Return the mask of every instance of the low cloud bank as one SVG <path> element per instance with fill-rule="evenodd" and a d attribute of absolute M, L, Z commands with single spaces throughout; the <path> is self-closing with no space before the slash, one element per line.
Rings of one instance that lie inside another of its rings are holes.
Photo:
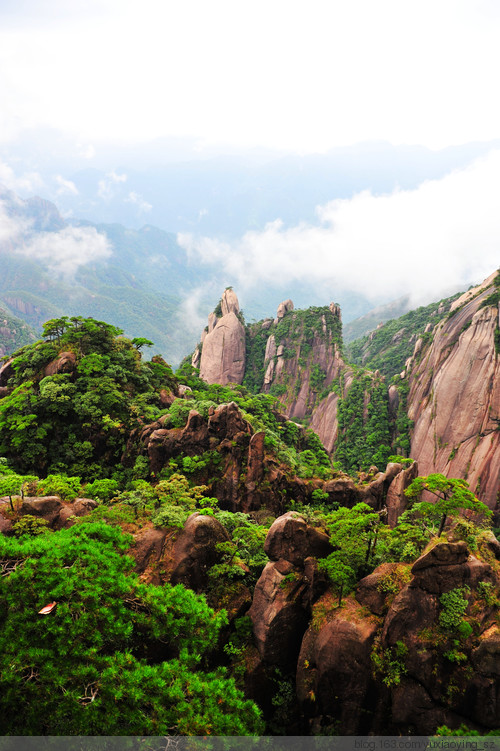
<path fill-rule="evenodd" d="M 22 245 L 16 249 L 19 254 L 34 260 L 42 261 L 52 273 L 68 278 L 72 278 L 80 267 L 96 261 L 102 261 L 108 258 L 112 252 L 112 246 L 105 234 L 98 233 L 94 227 L 66 227 L 57 232 L 46 232 L 38 233 L 33 236 Z"/>
<path fill-rule="evenodd" d="M 394 298 L 409 294 L 413 305 L 430 301 L 472 282 L 481 281 L 500 264 L 500 213 L 497 206 L 500 193 L 500 150 L 495 150 L 464 169 L 453 171 L 441 179 L 425 181 L 415 190 L 399 190 L 387 195 L 376 195 L 366 190 L 349 199 L 335 200 L 317 208 L 317 225 L 302 223 L 288 229 L 279 219 L 269 224 L 261 232 L 247 232 L 234 245 L 216 239 L 180 233 L 177 240 L 193 260 L 211 265 L 216 264 L 237 282 L 239 289 L 245 290 L 259 285 L 305 281 L 316 284 L 334 297 L 336 288 L 349 289 L 363 294 L 374 300 Z"/>

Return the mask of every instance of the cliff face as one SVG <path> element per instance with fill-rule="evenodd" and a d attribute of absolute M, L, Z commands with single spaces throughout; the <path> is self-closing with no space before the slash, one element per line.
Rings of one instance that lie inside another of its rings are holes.
<path fill-rule="evenodd" d="M 499 327 L 498 277 L 495 271 L 483 284 L 467 293 L 453 303 L 449 317 L 436 326 L 431 342 L 425 344 L 420 340 L 416 342 L 414 354 L 407 364 L 407 377 L 409 382 L 408 415 L 414 422 L 411 445 L 411 456 L 418 461 L 421 474 L 440 472 L 448 476 L 464 478 L 482 501 L 494 508 L 497 503 L 500 484 L 500 360 L 498 353 Z"/>
<path fill-rule="evenodd" d="M 219 310 L 210 316 L 209 325 L 202 338 L 203 350 L 195 353 L 192 364 L 200 366 L 200 376 L 210 383 L 242 383 L 253 392 L 269 393 L 279 400 L 283 413 L 293 421 L 306 419 L 325 447 L 349 472 L 375 465 L 384 466 L 390 453 L 409 455 L 418 462 L 421 474 L 439 473 L 466 479 L 479 498 L 493 508 L 497 505 L 500 482 L 500 327 L 499 298 L 500 276 L 495 272 L 482 284 L 456 299 L 452 298 L 405 315 L 404 327 L 395 321 L 379 354 L 380 370 L 373 372 L 351 366 L 343 357 L 340 308 L 333 303 L 328 307 L 294 310 L 291 299 L 281 303 L 276 317 L 246 327 L 238 320 L 239 306 L 233 291 L 224 293 Z M 405 364 L 401 353 L 409 350 L 413 349 L 396 384 L 389 385 L 389 378 Z"/>
<path fill-rule="evenodd" d="M 341 354 L 341 321 L 340 308 L 332 302 L 328 308 L 312 308 L 306 311 L 293 311 L 293 302 L 289 300 L 279 306 L 277 318 L 268 330 L 268 336 L 264 360 L 264 377 L 262 392 L 276 395 L 284 407 L 285 414 L 292 419 L 302 419 L 312 413 L 319 402 L 329 391 L 332 384 L 339 376 L 345 366 Z"/>
<path fill-rule="evenodd" d="M 238 317 L 240 311 L 237 296 L 231 289 L 226 289 L 221 299 L 220 306 L 220 311 L 210 314 L 208 326 L 203 333 L 201 343 L 201 352 L 199 347 L 193 356 L 193 365 L 199 366 L 201 378 L 210 384 L 217 383 L 224 385 L 231 383 L 241 384 L 245 373 L 245 329 Z"/>

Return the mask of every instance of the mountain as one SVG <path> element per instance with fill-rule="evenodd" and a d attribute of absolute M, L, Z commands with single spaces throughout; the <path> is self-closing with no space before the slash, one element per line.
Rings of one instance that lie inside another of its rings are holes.
<path fill-rule="evenodd" d="M 348 343 L 346 347 L 347 356 L 352 363 L 374 370 L 378 370 L 389 379 L 403 370 L 407 360 L 412 354 L 416 342 L 420 337 L 429 338 L 429 333 L 440 319 L 447 314 L 453 303 L 460 295 L 453 296 L 407 312 L 391 319 L 385 323 L 381 322 L 368 334 Z M 372 320 L 371 313 L 357 321 L 377 320 L 374 310 Z M 386 306 L 387 311 L 392 306 Z M 357 325 L 354 321 L 352 326 Z"/>
<path fill-rule="evenodd" d="M 21 199 L 13 193 L 4 189 L 0 192 L 1 217 L 4 230 L 0 250 L 3 272 L 0 281 L 0 295 L 11 311 L 39 331 L 44 321 L 64 314 L 89 316 L 110 321 L 131 336 L 142 334 L 155 342 L 155 352 L 163 351 L 172 362 L 179 361 L 191 342 L 189 324 L 182 310 L 184 290 L 201 283 L 202 275 L 188 263 L 184 252 L 178 246 L 173 235 L 147 226 L 139 230 L 129 230 L 118 225 L 103 226 L 65 220 L 54 205 L 39 198 Z M 184 325 L 179 325 L 182 316 Z"/>
<path fill-rule="evenodd" d="M 326 449 L 334 455 L 345 471 L 366 470 L 373 464 L 384 464 L 392 453 L 401 453 L 399 443 L 407 440 L 405 431 L 394 428 L 391 439 L 389 404 L 386 385 L 380 374 L 352 366 L 345 358 L 343 352 L 341 312 L 339 305 L 334 302 L 327 306 L 296 310 L 291 299 L 281 302 L 275 318 L 244 326 L 240 315 L 237 297 L 232 290 L 226 289 L 217 308 L 209 317 L 209 323 L 202 335 L 202 339 L 192 358 L 192 365 L 200 368 L 200 377 L 210 383 L 241 383 L 253 391 L 272 395 L 277 399 L 284 414 L 289 418 L 309 426 L 316 432 Z"/>
<path fill-rule="evenodd" d="M 279 735 L 431 736 L 437 733 L 498 734 L 500 544 L 487 522 L 491 514 L 459 480 L 420 476 L 417 463 L 407 458 L 350 478 L 333 465 L 314 433 L 286 419 L 273 395 L 251 392 L 243 385 L 206 384 L 186 362 L 175 376 L 160 356 L 146 363 L 140 354 L 145 340 L 120 337 L 114 326 L 91 319 L 62 317 L 45 326 L 43 340 L 23 347 L 0 368 L 0 594 L 0 683 L 0 732 L 5 735 L 118 735 L 125 728 L 138 736 Z M 309 376 L 323 347 L 341 357 L 340 312 L 335 304 L 320 311 L 294 311 L 288 299 L 262 330 L 283 350 L 268 378 Z M 479 369 L 491 366 L 490 332 L 498 343 L 498 289 L 495 275 L 480 289 L 467 293 L 435 328 L 436 366 L 448 364 L 440 344 L 449 334 L 452 360 L 477 336 Z M 240 322 L 235 292 L 227 289 L 211 319 L 203 344 L 220 328 L 216 341 L 235 355 L 217 363 L 228 379 L 239 362 Z M 415 379 L 409 394 L 419 387 L 419 343 L 402 380 Z M 286 380 L 279 380 L 291 410 L 302 407 Z M 419 503 L 424 488 L 443 494 L 434 504 Z M 361 397 L 353 421 L 370 412 L 370 402 Z M 293 342 L 301 349 L 302 363 L 284 355 Z M 416 504 L 401 517 L 409 500 L 406 489 Z M 461 516 L 462 510 L 475 512 L 473 519 Z"/>
<path fill-rule="evenodd" d="M 296 155 L 270 151 L 239 153 L 219 153 L 206 144 L 183 142 L 179 139 L 153 142 L 129 149 L 116 143 L 96 144 L 95 154 L 91 158 L 75 151 L 74 144 L 66 142 L 62 133 L 38 133 L 27 142 L 9 143 L 0 153 L 7 163 L 15 159 L 16 172 L 24 169 L 29 175 L 36 169 L 46 197 L 58 204 L 64 213 L 100 224 L 119 223 L 139 229 L 145 222 L 171 232 L 194 232 L 201 235 L 234 239 L 251 230 L 262 230 L 266 224 L 280 218 L 287 227 L 316 220 L 316 207 L 367 190 L 375 194 L 388 194 L 398 189 L 413 189 L 425 180 L 439 179 L 449 172 L 464 167 L 499 146 L 499 141 L 479 142 L 437 150 L 418 146 L 394 145 L 383 141 L 361 143 L 335 149 L 323 154 Z M 298 302 L 296 290 L 289 291 Z"/>
<path fill-rule="evenodd" d="M 198 307 L 210 307 L 217 299 L 216 290 L 235 281 L 216 262 L 194 260 L 179 246 L 175 235 L 148 224 L 138 229 L 131 229 L 120 224 L 104 224 L 63 217 L 53 203 L 38 197 L 23 199 L 0 185 L 0 251 L 3 273 L 0 283 L 0 295 L 12 312 L 39 330 L 45 320 L 65 314 L 89 316 L 112 322 L 131 336 L 144 335 L 155 343 L 155 352 L 160 352 L 175 365 L 195 346 L 199 322 Z M 281 281 L 274 278 L 266 287 L 247 291 L 245 307 L 248 319 L 259 318 L 277 305 L 283 293 Z M 339 290 L 340 299 L 349 316 L 353 318 L 369 310 L 373 304 L 362 295 Z M 322 297 L 314 285 L 297 284 L 294 288 L 300 301 L 313 303 Z"/>
<path fill-rule="evenodd" d="M 34 342 L 38 338 L 35 329 L 30 326 L 24 321 L 10 314 L 6 309 L 4 305 L 0 305 L 0 357 L 7 355 L 25 345 Z"/>
<path fill-rule="evenodd" d="M 500 480 L 500 272 L 494 272 L 489 278 L 454 301 L 447 316 L 430 331 L 428 337 L 420 337 L 415 343 L 414 350 L 406 365 L 404 376 L 408 383 L 408 415 L 412 422 L 411 456 L 417 460 L 423 473 L 441 472 L 448 476 L 465 478 L 479 497 L 492 508 L 498 507 Z"/>
<path fill-rule="evenodd" d="M 275 395 L 288 419 L 301 421 L 317 433 L 323 445 L 345 471 L 368 470 L 371 465 L 383 465 L 391 454 L 409 455 L 423 467 L 423 474 L 438 473 L 469 480 L 479 498 L 492 508 L 497 506 L 500 481 L 498 360 L 500 346 L 498 300 L 500 276 L 495 272 L 485 282 L 465 293 L 417 309 L 387 323 L 343 350 L 340 307 L 332 302 L 329 307 L 295 310 L 291 300 L 284 301 L 278 308 L 277 317 L 245 327 L 241 319 L 237 297 L 232 290 L 226 290 L 217 309 L 211 314 L 200 344 L 192 357 L 192 365 L 200 368 L 200 376 L 209 383 L 242 383 L 253 391 Z"/>

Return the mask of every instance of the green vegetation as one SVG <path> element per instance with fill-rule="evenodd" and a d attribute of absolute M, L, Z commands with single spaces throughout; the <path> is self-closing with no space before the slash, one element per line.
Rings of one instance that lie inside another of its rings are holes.
<path fill-rule="evenodd" d="M 374 371 L 377 370 L 389 380 L 395 375 L 403 371 L 406 361 L 413 353 L 415 343 L 419 337 L 426 343 L 431 340 L 433 333 L 424 331 L 430 323 L 433 328 L 446 313 L 449 309 L 451 304 L 459 295 L 455 295 L 442 301 L 433 303 L 424 307 L 420 307 L 386 323 L 375 331 L 349 344 L 346 348 L 346 353 L 349 360 L 354 363 Z"/>
<path fill-rule="evenodd" d="M 150 362 L 142 363 L 140 353 L 130 340 L 119 336 L 121 332 L 113 326 L 93 319 L 64 318 L 49 320 L 44 327 L 44 340 L 24 348 L 15 354 L 12 366 L 13 374 L 9 381 L 12 392 L 0 401 L 0 453 L 7 457 L 18 472 L 34 472 L 41 476 L 63 472 L 87 480 L 94 480 L 116 472 L 130 432 L 145 420 L 151 421 L 162 413 L 159 389 L 175 388 L 176 381 L 169 366 L 158 355 Z M 67 369 L 71 372 L 55 372 L 57 367 L 52 368 L 47 376 L 44 371 L 50 364 L 56 362 L 60 352 L 69 352 L 74 358 L 74 366 L 70 363 Z"/>
<path fill-rule="evenodd" d="M 7 394 L 0 401 L 0 496 L 5 496 L 2 514 L 13 532 L 0 538 L 0 730 L 6 735 L 234 735 L 266 732 L 286 733 L 297 726 L 294 678 L 262 662 L 256 674 L 269 693 L 266 728 L 255 704 L 244 697 L 245 675 L 252 675 L 257 659 L 250 618 L 245 614 L 251 594 L 268 559 L 263 548 L 273 513 L 294 509 L 329 535 L 333 551 L 319 562 L 318 592 L 327 578 L 330 591 L 313 608 L 313 627 L 329 618 L 369 618 L 372 624 L 379 619 L 349 597 L 357 582 L 381 563 L 393 563 L 377 580 L 377 595 L 386 610 L 411 579 L 411 564 L 438 540 L 450 518 L 453 522 L 447 539 L 465 541 L 473 554 L 497 567 L 481 522 L 460 517 L 462 510 L 486 520 L 491 514 L 462 481 L 434 474 L 414 480 L 405 493 L 412 504 L 391 530 L 385 522 L 384 511 L 353 501 L 349 490 L 343 507 L 332 487 L 341 467 L 353 472 L 391 461 L 410 466 L 404 381 L 400 383 L 400 411 L 391 427 L 385 377 L 355 368 L 349 391 L 338 403 L 339 435 L 335 466 L 312 431 L 283 417 L 279 403 L 271 394 L 251 393 L 262 374 L 255 371 L 247 386 L 207 385 L 186 360 L 176 376 L 160 357 L 144 363 L 140 351 L 151 344 L 145 338 L 124 339 L 117 328 L 90 318 L 52 318 L 44 327 L 44 340 L 23 348 L 14 355 Z M 450 671 L 462 670 L 479 631 L 475 620 L 479 607 L 498 608 L 496 589 L 486 580 L 473 595 L 464 586 L 442 594 L 428 641 Z M 170 561 L 184 524 L 193 511 L 213 518 L 225 528 L 228 538 L 213 544 L 213 558 L 203 567 L 204 596 L 168 583 Z M 152 473 L 143 440 L 150 430 L 171 429 L 172 447 L 194 409 L 208 422 L 220 404 L 235 403 L 240 411 L 220 410 L 212 425 L 227 414 L 238 421 L 234 440 L 211 437 L 196 447 L 174 447 Z M 308 367 L 316 399 L 324 395 L 325 374 L 312 358 L 312 341 L 325 334 L 318 309 L 313 316 L 291 311 L 275 326 L 288 353 L 288 338 L 300 323 L 302 365 Z M 233 503 L 220 489 L 225 482 L 244 498 L 248 481 L 246 458 L 250 434 L 247 423 L 261 437 L 265 458 L 264 478 L 256 483 L 258 493 L 273 495 L 271 505 L 246 513 L 229 511 Z M 85 517 L 70 516 L 69 528 L 55 532 L 44 519 L 20 512 L 22 496 L 57 495 L 68 505 L 79 495 L 95 499 L 99 505 Z M 408 647 L 403 640 L 383 649 L 377 636 L 372 654 L 373 671 L 388 689 L 399 685 L 406 671 Z M 131 533 L 138 533 L 135 545 L 161 540 L 161 555 L 148 559 L 140 579 L 133 572 Z M 284 577 L 282 598 L 294 588 L 306 601 L 307 583 L 295 568 Z M 182 399 L 165 398 L 165 392 L 177 393 L 179 381 L 189 388 Z M 259 330 L 248 346 L 263 350 Z M 434 494 L 436 502 L 419 501 L 423 491 Z M 364 474 L 354 492 L 363 493 Z M 341 396 L 344 383 L 333 385 Z M 458 688 L 450 679 L 449 693 Z"/>
<path fill-rule="evenodd" d="M 372 465 L 385 467 L 388 457 L 392 453 L 389 421 L 387 391 L 384 380 L 362 371 L 354 375 L 354 379 L 345 397 L 339 400 L 338 411 L 338 419 L 339 431 L 335 453 L 335 458 L 346 472 L 352 473 L 360 469 L 367 470 Z"/>
<path fill-rule="evenodd" d="M 241 694 L 223 669 L 209 670 L 206 657 L 216 646 L 218 633 L 225 620 L 224 613 L 215 614 L 201 597 L 182 587 L 145 585 L 131 573 L 132 561 L 123 555 L 131 540 L 119 530 L 103 523 L 85 523 L 52 535 L 24 536 L 16 539 L 0 536 L 0 553 L 4 574 L 0 579 L 0 732 L 5 735 L 226 735 L 258 733 L 262 728 L 257 708 Z M 47 605 L 53 606 L 48 614 L 38 614 Z M 154 644 L 161 644 L 160 654 Z"/>
<path fill-rule="evenodd" d="M 18 318 L 12 315 L 2 306 L 0 309 L 0 357 L 8 355 L 16 350 L 37 340 L 38 336 L 34 329 L 30 325 Z"/>
<path fill-rule="evenodd" d="M 464 510 L 469 510 L 486 518 L 492 517 L 492 512 L 488 507 L 477 499 L 470 490 L 467 481 L 460 479 L 447 478 L 441 474 L 433 474 L 423 477 L 417 477 L 410 485 L 405 492 L 406 497 L 414 500 L 419 498 L 424 490 L 435 496 L 437 500 L 433 503 L 425 502 L 418 503 L 418 514 L 431 523 L 439 519 L 438 537 L 443 531 L 448 517 L 456 517 Z"/>
<path fill-rule="evenodd" d="M 218 404 L 232 402 L 236 403 L 242 412 L 242 416 L 248 421 L 255 432 L 264 431 L 266 449 L 273 452 L 277 458 L 300 476 L 305 477 L 319 476 L 324 477 L 331 477 L 332 470 L 330 458 L 315 433 L 285 419 L 281 413 L 281 406 L 277 399 L 269 394 L 253 394 L 244 386 L 222 386 L 218 384 L 208 384 L 201 380 L 190 364 L 186 363 L 177 372 L 177 376 L 192 390 L 188 398 L 174 402 L 169 411 L 171 427 L 180 427 L 185 424 L 190 410 L 194 409 L 207 418 L 209 408 L 215 408 Z"/>
<path fill-rule="evenodd" d="M 286 360 L 296 358 L 298 371 L 292 385 L 288 371 L 272 383 L 271 392 L 274 396 L 279 397 L 282 404 L 287 405 L 296 399 L 295 387 L 303 382 L 306 372 L 310 376 L 309 380 L 311 388 L 309 399 L 311 409 L 324 397 L 326 373 L 322 370 L 320 364 L 314 360 L 314 347 L 324 343 L 331 347 L 335 346 L 342 351 L 342 326 L 340 317 L 333 315 L 328 306 L 289 311 L 277 322 L 261 321 L 246 328 L 246 363 L 244 385 L 251 391 L 255 393 L 262 390 L 265 371 L 265 352 L 268 339 L 273 336 L 277 347 L 283 347 L 282 357 Z"/>
<path fill-rule="evenodd" d="M 372 666 L 375 674 L 380 674 L 382 678 L 382 682 L 389 688 L 400 685 L 401 677 L 407 673 L 405 663 L 405 659 L 408 653 L 408 649 L 403 641 L 397 641 L 394 647 L 390 647 L 383 649 L 376 641 L 371 653 Z"/>

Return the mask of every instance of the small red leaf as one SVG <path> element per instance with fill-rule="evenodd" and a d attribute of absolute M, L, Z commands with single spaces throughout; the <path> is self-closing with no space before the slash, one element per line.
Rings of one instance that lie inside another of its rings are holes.
<path fill-rule="evenodd" d="M 38 610 L 38 614 L 49 614 L 54 610 L 58 603 L 54 601 L 45 606 L 39 611 Z"/>

